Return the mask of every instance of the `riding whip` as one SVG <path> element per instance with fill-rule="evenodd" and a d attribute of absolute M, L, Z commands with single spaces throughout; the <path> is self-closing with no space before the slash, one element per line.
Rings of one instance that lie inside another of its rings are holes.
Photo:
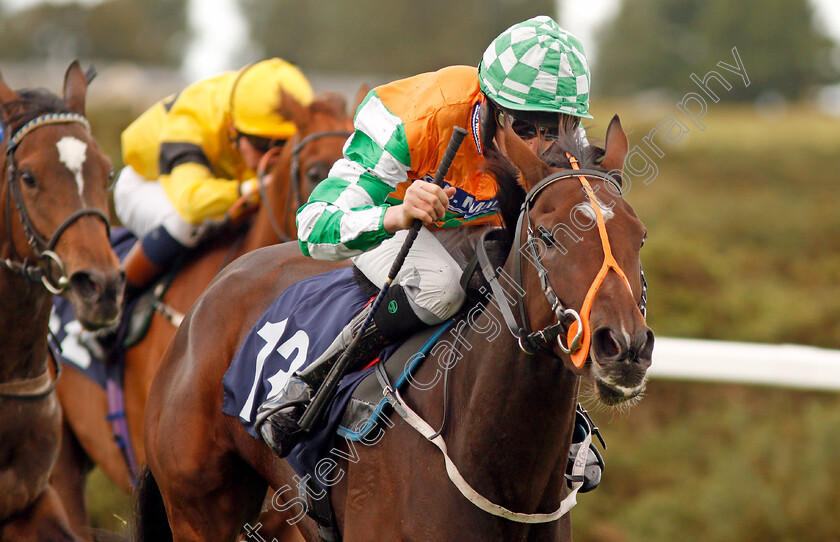
<path fill-rule="evenodd" d="M 387 293 L 391 284 L 400 270 L 422 226 L 421 219 L 415 219 L 393 264 L 385 283 L 375 299 L 368 315 L 365 320 L 355 333 L 350 343 L 336 363 L 331 369 L 322 385 L 317 391 L 304 412 L 298 424 L 301 430 L 309 432 L 333 397 L 348 365 L 353 359 L 361 338 L 373 319 L 374 314 Z M 463 128 L 456 126 L 434 177 L 434 184 L 441 186 L 455 156 L 467 133 Z"/>

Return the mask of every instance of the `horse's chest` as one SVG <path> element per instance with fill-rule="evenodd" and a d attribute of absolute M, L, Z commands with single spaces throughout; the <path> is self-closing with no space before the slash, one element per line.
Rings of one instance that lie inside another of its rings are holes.
<path fill-rule="evenodd" d="M 4 519 L 26 507 L 43 491 L 58 454 L 61 416 L 56 396 L 53 394 L 44 399 L 36 401 L 0 398 L 0 462 L 0 520 Z"/>

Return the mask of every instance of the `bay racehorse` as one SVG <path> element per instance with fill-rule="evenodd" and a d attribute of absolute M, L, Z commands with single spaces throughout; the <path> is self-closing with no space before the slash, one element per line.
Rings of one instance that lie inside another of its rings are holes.
<path fill-rule="evenodd" d="M 645 296 L 639 254 L 646 230 L 617 188 L 628 147 L 626 136 L 616 116 L 608 128 L 605 148 L 586 147 L 572 138 L 563 138 L 551 147 L 544 162 L 508 129 L 505 140 L 509 156 L 521 173 L 521 186 L 504 159 L 488 160 L 488 169 L 496 173 L 509 250 L 502 268 L 506 281 L 488 276 L 494 292 L 478 312 L 462 313 L 451 329 L 458 330 L 453 349 L 433 350 L 413 378 L 420 383 L 440 382 L 442 372 L 448 371 L 448 385 L 407 387 L 402 406 L 409 405 L 418 414 L 384 424 L 369 446 L 342 441 L 334 462 L 324 468 L 337 523 L 344 540 L 505 540 L 570 540 L 571 530 L 566 470 L 580 385 L 589 385 L 603 402 L 611 406 L 639 397 L 643 390 L 653 348 L 653 334 L 643 318 Z M 272 503 L 283 510 L 300 504 L 290 464 L 273 456 L 266 445 L 250 436 L 236 418 L 222 414 L 222 378 L 252 325 L 280 293 L 296 281 L 346 264 L 313 260 L 303 256 L 294 242 L 254 251 L 227 267 L 194 305 L 169 346 L 151 388 L 146 417 L 147 472 L 139 490 L 138 540 L 233 541 L 242 524 L 257 515 L 266 487 L 279 488 Z M 312 521 L 297 523 L 307 540 L 319 539 Z M 487 334 L 495 321 L 498 333 Z M 443 427 L 438 437 L 430 427 Z"/>
<path fill-rule="evenodd" d="M 261 204 L 253 216 L 240 228 L 222 235 L 200 248 L 184 263 L 163 297 L 162 311 L 155 314 L 143 339 L 124 353 L 124 388 L 125 414 L 132 446 L 129 450 L 135 467 L 146 461 L 143 446 L 143 420 L 148 390 L 163 352 L 176 330 L 178 321 L 222 268 L 235 258 L 254 249 L 296 237 L 295 210 L 305 201 L 317 182 L 326 177 L 330 167 L 341 155 L 342 146 L 352 125 L 344 96 L 334 93 L 322 93 L 307 107 L 300 105 L 289 95 L 282 95 L 280 113 L 298 126 L 297 136 L 283 147 L 264 179 Z M 111 480 L 126 492 L 131 490 L 133 473 L 113 437 L 112 427 L 106 419 L 110 409 L 105 390 L 80 372 L 69 367 L 58 387 L 58 394 L 65 413 L 64 439 L 59 463 L 55 470 L 54 483 L 61 494 L 76 527 L 88 524 L 84 502 L 85 476 L 94 464 L 99 466 Z"/>
<path fill-rule="evenodd" d="M 60 449 L 61 411 L 54 389 L 58 375 L 53 375 L 47 363 L 48 328 L 53 296 L 58 293 L 70 301 L 81 324 L 92 330 L 111 325 L 119 317 L 125 279 L 109 243 L 108 189 L 111 182 L 111 164 L 92 136 L 85 115 L 87 80 L 77 61 L 71 64 L 65 74 L 63 99 L 43 90 L 12 91 L 0 77 L 0 116 L 2 120 L 0 228 L 0 320 L 4 345 L 0 351 L 0 541 L 54 541 L 75 540 L 59 498 L 47 481 Z"/>

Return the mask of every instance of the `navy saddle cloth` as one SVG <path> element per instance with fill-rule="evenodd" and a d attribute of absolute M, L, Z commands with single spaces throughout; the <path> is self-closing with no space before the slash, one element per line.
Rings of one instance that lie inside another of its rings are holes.
<path fill-rule="evenodd" d="M 255 324 L 241 345 L 223 380 L 224 394 L 223 413 L 238 417 L 248 433 L 255 437 L 260 438 L 254 427 L 256 412 L 261 403 L 279 393 L 294 372 L 304 369 L 322 354 L 344 327 L 365 305 L 369 300 L 354 281 L 352 268 L 343 268 L 303 280 L 282 292 Z M 339 394 L 344 387 L 343 381 Z"/>
<path fill-rule="evenodd" d="M 352 266 L 304 279 L 282 292 L 251 329 L 223 378 L 223 413 L 238 418 L 248 433 L 257 438 L 261 438 L 254 428 L 257 410 L 262 403 L 279 392 L 294 372 L 305 368 L 322 354 L 346 325 L 370 300 L 355 281 Z M 360 409 L 351 417 L 345 412 L 357 387 L 370 375 L 374 384 L 373 366 L 345 376 L 340 383 L 335 398 L 327 408 L 318 428 L 293 449 L 286 459 L 299 474 L 312 474 L 318 461 L 327 455 L 337 436 L 359 442 L 373 427 L 384 406 L 382 391 L 375 390 L 383 404 L 352 399 Z M 379 358 L 383 364 L 401 345 L 395 344 L 383 350 Z M 407 371 L 412 370 L 421 357 L 416 356 Z M 406 378 L 399 379 L 400 369 L 394 382 L 400 386 Z M 364 417 L 365 424 L 355 423 L 360 416 Z"/>

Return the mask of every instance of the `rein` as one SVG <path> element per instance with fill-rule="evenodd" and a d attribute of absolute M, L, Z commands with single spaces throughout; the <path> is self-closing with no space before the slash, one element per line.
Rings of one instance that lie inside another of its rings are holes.
<path fill-rule="evenodd" d="M 24 137 L 36 129 L 45 125 L 79 123 L 89 132 L 90 128 L 88 121 L 83 115 L 72 113 L 52 113 L 37 117 L 23 125 L 10 139 L 6 149 L 7 169 L 6 175 L 10 198 L 6 197 L 6 227 L 14 259 L 8 258 L 0 261 L 3 266 L 31 282 L 40 282 L 51 294 L 60 294 L 69 287 L 69 279 L 66 275 L 63 261 L 54 250 L 64 232 L 83 216 L 91 215 L 99 218 L 106 224 L 106 229 L 110 234 L 110 225 L 108 219 L 101 210 L 93 208 L 79 208 L 66 217 L 48 239 L 40 234 L 28 214 L 20 187 L 20 182 L 14 154 Z M 15 246 L 11 230 L 11 204 L 13 199 L 29 245 L 34 253 L 37 264 L 25 258 L 22 262 L 14 261 L 20 258 Z M 58 268 L 59 274 L 57 279 L 51 278 L 50 267 Z"/>
<path fill-rule="evenodd" d="M 301 151 L 312 141 L 327 137 L 348 137 L 352 133 L 348 131 L 328 131 L 310 134 L 295 144 L 291 152 L 291 158 L 289 182 L 289 189 L 287 195 L 285 210 L 287 216 L 292 206 L 295 210 L 303 204 L 300 186 L 300 165 L 299 156 Z M 267 167 L 269 154 L 272 150 L 280 148 L 276 147 L 266 154 L 260 164 L 258 174 L 258 184 L 261 198 L 266 208 L 272 229 L 282 243 L 293 240 L 278 224 L 268 201 L 264 180 Z"/>

